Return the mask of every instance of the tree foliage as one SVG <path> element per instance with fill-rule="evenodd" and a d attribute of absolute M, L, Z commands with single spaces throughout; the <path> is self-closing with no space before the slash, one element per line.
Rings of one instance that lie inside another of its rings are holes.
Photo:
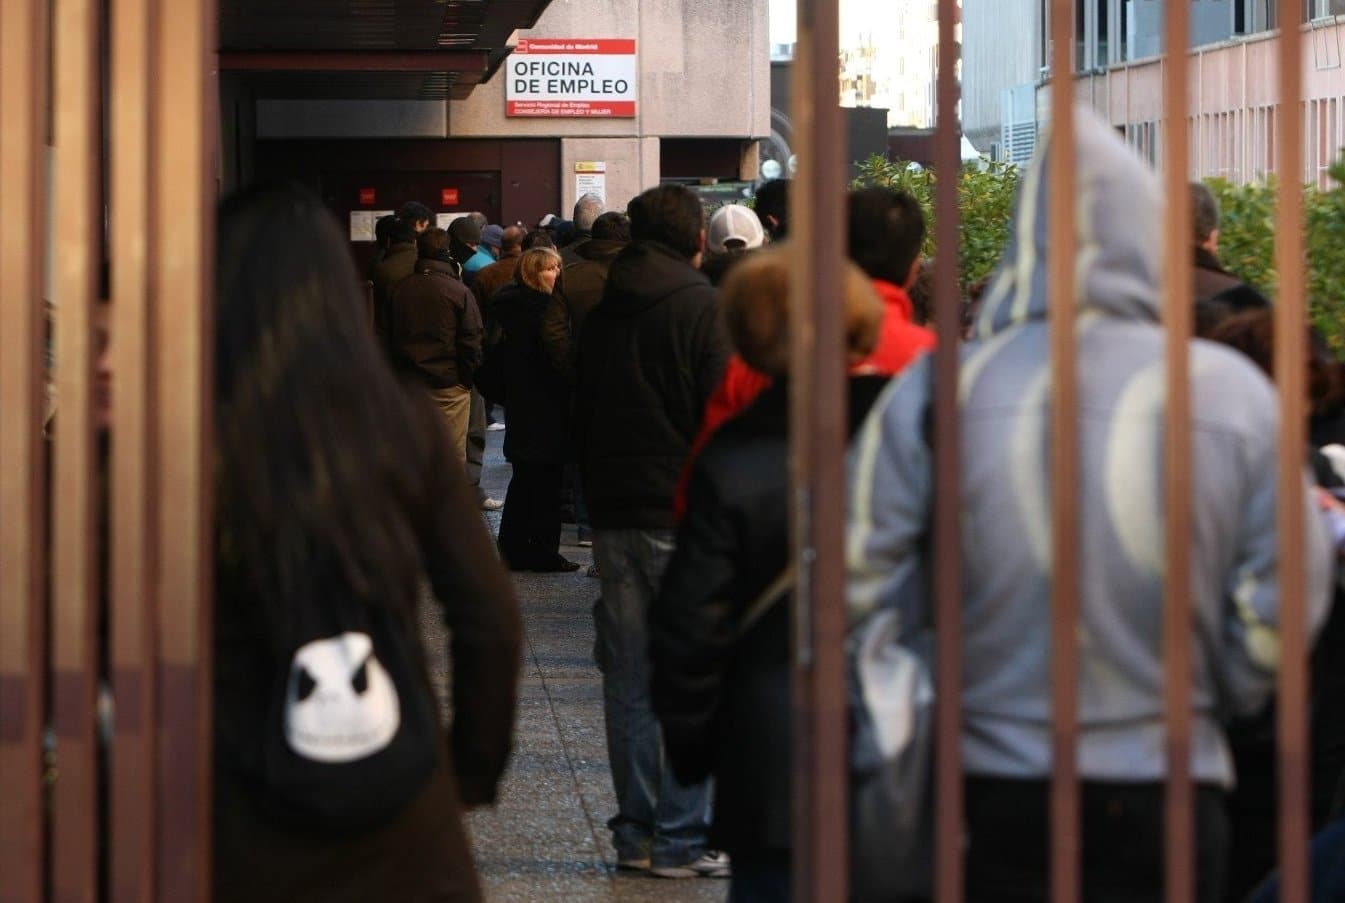
<path fill-rule="evenodd" d="M 1006 163 L 963 165 L 960 171 L 958 188 L 960 215 L 960 272 L 963 287 L 989 274 L 998 262 L 1008 238 L 1019 179 L 1019 170 Z M 918 200 L 926 216 L 928 229 L 924 252 L 925 257 L 935 257 L 934 200 L 937 175 L 933 170 L 901 161 L 890 161 L 876 155 L 859 164 L 859 176 L 852 187 L 883 186 L 907 192 Z"/>
<path fill-rule="evenodd" d="M 1305 186 L 1306 245 L 1308 262 L 1307 285 L 1311 321 L 1337 349 L 1345 349 L 1345 156 L 1330 169 L 1331 187 Z M 1237 186 L 1220 178 L 1207 180 L 1221 205 L 1220 258 L 1227 269 L 1273 298 L 1276 287 L 1274 240 L 1276 231 L 1277 186 L 1273 180 Z M 1019 169 L 1006 164 L 964 164 L 959 173 L 959 195 L 961 248 L 960 269 L 963 288 L 993 271 L 1007 241 L 1019 182 Z M 936 173 L 929 169 L 875 156 L 859 164 L 860 174 L 853 187 L 884 186 L 908 192 L 922 204 L 930 227 L 925 249 L 926 257 L 935 255 L 933 216 Z"/>

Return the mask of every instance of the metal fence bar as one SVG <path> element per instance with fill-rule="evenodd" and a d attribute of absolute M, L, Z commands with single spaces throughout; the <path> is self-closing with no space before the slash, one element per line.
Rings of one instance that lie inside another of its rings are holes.
<path fill-rule="evenodd" d="M 791 242 L 807 252 L 793 255 L 792 292 L 791 469 L 795 558 L 798 568 L 793 638 L 795 735 L 793 752 L 794 888 L 798 900 L 845 900 L 848 894 L 847 718 L 844 664 L 845 615 L 843 542 L 844 528 L 845 360 L 843 328 L 834 289 L 842 283 L 846 228 L 843 142 L 836 138 L 845 133 L 839 107 L 838 0 L 799 0 L 793 112 L 800 164 L 791 199 Z"/>
<path fill-rule="evenodd" d="M 1189 8 L 1186 3 L 1166 3 L 1166 17 L 1164 182 L 1167 205 L 1162 313 L 1166 336 L 1165 487 L 1166 582 L 1163 614 L 1164 690 L 1168 745 L 1165 805 L 1165 885 L 1167 903 L 1188 903 L 1195 898 L 1194 788 L 1191 773 L 1192 713 L 1191 510 L 1191 416 L 1188 349 L 1193 319 L 1192 235 L 1189 178 L 1188 74 Z"/>
<path fill-rule="evenodd" d="M 153 413 L 155 409 L 153 340 L 149 287 L 148 246 L 151 214 L 150 80 L 152 65 L 152 2 L 148 0 L 115 0 L 110 16 L 111 92 L 111 179 L 109 200 L 113 394 L 116 422 L 111 438 L 110 656 L 115 707 L 115 735 L 111 751 L 110 890 L 115 903 L 147 903 L 154 899 L 155 860 L 154 779 L 155 772 L 155 538 Z"/>
<path fill-rule="evenodd" d="M 47 21 L 45 0 L 6 0 L 0 4 L 0 200 L 0 362 L 0 407 L 5 413 L 0 435 L 0 771 L 4 788 L 0 798 L 0 902 L 37 903 L 44 897 L 43 766 L 42 738 L 45 702 L 45 533 L 46 469 L 42 431 L 44 380 L 44 314 L 41 283 L 45 209 L 43 183 L 47 85 Z"/>
<path fill-rule="evenodd" d="M 962 637 L 960 429 L 958 405 L 959 347 L 961 324 L 959 198 L 961 129 L 958 116 L 959 94 L 956 66 L 961 53 L 955 33 L 960 11 L 957 0 L 940 0 L 938 7 L 939 35 L 935 148 L 936 198 L 935 322 L 939 342 L 934 361 L 934 427 L 935 467 L 933 540 L 934 558 L 934 601 L 936 632 L 936 797 L 935 892 L 940 903 L 960 903 L 964 894 L 963 856 L 964 810 L 961 758 L 961 709 Z"/>
<path fill-rule="evenodd" d="M 1050 248 L 1048 278 L 1051 373 L 1052 570 L 1051 615 L 1052 645 L 1052 713 L 1053 751 L 1050 805 L 1051 843 L 1051 899 L 1056 903 L 1074 903 L 1080 899 L 1080 791 L 1076 764 L 1078 647 L 1077 640 L 1079 578 L 1078 561 L 1077 358 L 1075 344 L 1075 197 L 1076 165 L 1072 49 L 1074 42 L 1074 0 L 1051 0 L 1051 33 L 1052 38 L 1049 233 Z"/>
<path fill-rule="evenodd" d="M 1301 0 L 1279 0 L 1279 70 L 1280 108 L 1277 126 L 1279 149 L 1276 160 L 1279 177 L 1276 240 L 1277 298 L 1275 308 L 1275 368 L 1281 408 L 1277 519 L 1281 588 L 1281 667 L 1278 703 L 1279 861 L 1282 874 L 1281 899 L 1287 903 L 1305 903 L 1309 898 L 1307 871 L 1309 767 L 1308 746 L 1308 644 L 1306 626 L 1302 469 L 1305 458 L 1305 341 L 1304 260 L 1302 64 Z"/>
<path fill-rule="evenodd" d="M 55 161 L 53 210 L 65 212 L 54 258 L 56 407 L 54 425 L 53 537 L 52 552 L 52 719 L 56 740 L 57 774 L 53 789 L 51 881 L 56 900 L 94 900 L 97 894 L 99 765 L 95 716 L 98 687 L 98 545 L 102 535 L 97 514 L 99 488 L 94 433 L 94 320 L 101 253 L 102 207 L 98 180 L 101 169 L 100 6 L 97 0 L 55 0 L 53 22 L 53 102 Z"/>
<path fill-rule="evenodd" d="M 214 556 L 211 459 L 213 354 L 214 146 L 218 99 L 213 90 L 215 3 L 157 0 L 154 62 L 152 132 L 154 144 L 153 278 L 155 358 L 158 373 L 172 375 L 157 383 L 157 452 L 159 495 L 166 503 L 158 506 L 158 753 L 156 824 L 158 855 L 157 895 L 162 901 L 209 900 L 211 781 L 211 585 Z"/>

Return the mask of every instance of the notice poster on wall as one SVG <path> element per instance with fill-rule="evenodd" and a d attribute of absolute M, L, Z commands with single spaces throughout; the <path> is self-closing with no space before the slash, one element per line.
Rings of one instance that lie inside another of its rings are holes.
<path fill-rule="evenodd" d="M 606 163 L 601 161 L 588 161 L 586 162 L 576 162 L 574 166 L 575 171 L 576 199 L 590 194 L 599 197 L 606 205 Z"/>
<path fill-rule="evenodd" d="M 632 39 L 525 39 L 520 41 L 508 60 L 506 87 L 507 117 L 633 118 L 637 111 L 637 82 L 636 41 Z"/>
<path fill-rule="evenodd" d="M 378 219 L 384 216 L 392 215 L 396 212 L 392 210 L 358 210 L 350 212 L 350 242 L 374 242 L 376 238 L 375 227 Z"/>

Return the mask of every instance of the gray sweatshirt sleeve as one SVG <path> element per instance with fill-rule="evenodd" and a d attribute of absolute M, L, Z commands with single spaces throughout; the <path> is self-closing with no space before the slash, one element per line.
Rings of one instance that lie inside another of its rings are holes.
<path fill-rule="evenodd" d="M 849 496 L 846 546 L 847 604 L 852 623 L 880 608 L 897 608 L 903 633 L 908 626 L 920 626 L 925 618 L 926 599 L 921 548 L 930 513 L 932 485 L 932 457 L 924 435 L 924 413 L 928 403 L 929 359 L 914 364 L 882 393 L 855 439 L 849 454 Z"/>
<path fill-rule="evenodd" d="M 1272 421 L 1255 439 L 1248 451 L 1247 473 L 1250 477 L 1236 557 L 1228 578 L 1222 642 L 1223 652 L 1212 665 L 1218 670 L 1225 711 L 1236 716 L 1257 714 L 1272 694 L 1281 659 L 1281 580 L 1276 516 L 1277 468 L 1276 428 Z M 1328 610 L 1333 572 L 1328 536 L 1311 491 L 1311 483 L 1305 471 L 1302 483 L 1304 500 L 1304 531 L 1303 562 L 1306 567 L 1305 598 L 1310 640 L 1320 628 Z"/>

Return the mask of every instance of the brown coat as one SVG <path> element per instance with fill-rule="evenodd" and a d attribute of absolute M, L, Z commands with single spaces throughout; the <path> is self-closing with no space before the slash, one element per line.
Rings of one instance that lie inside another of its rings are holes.
<path fill-rule="evenodd" d="M 413 274 L 418 255 L 417 246 L 413 241 L 391 244 L 385 255 L 372 270 L 371 279 L 373 283 L 375 329 L 379 339 L 380 348 L 388 349 L 387 304 L 393 289 L 403 280 Z"/>
<path fill-rule="evenodd" d="M 491 803 L 510 752 L 521 654 L 521 623 L 512 583 L 495 554 L 493 541 L 481 520 L 475 495 L 449 450 L 441 419 L 425 400 L 422 422 L 426 431 L 423 460 L 429 479 L 424 497 L 407 499 L 427 575 L 448 629 L 454 716 L 439 767 L 390 823 L 358 832 L 336 833 L 319 825 L 296 826 L 268 817 L 264 798 L 246 775 L 231 771 L 222 756 L 216 758 L 213 883 L 215 903 L 361 903 L 379 901 L 476 903 L 481 897 L 461 816 L 463 808 Z M 244 742 L 256 723 L 256 706 L 264 705 L 274 662 L 256 628 L 256 599 L 220 591 L 215 610 L 216 736 Z M 431 661 L 444 661 L 445 651 L 431 653 Z"/>
<path fill-rule="evenodd" d="M 387 305 L 388 345 L 395 368 L 434 389 L 471 386 L 473 375 L 482 362 L 482 319 L 473 292 L 456 278 L 453 265 L 447 262 L 423 259 L 416 262 L 416 271 L 393 289 Z"/>

